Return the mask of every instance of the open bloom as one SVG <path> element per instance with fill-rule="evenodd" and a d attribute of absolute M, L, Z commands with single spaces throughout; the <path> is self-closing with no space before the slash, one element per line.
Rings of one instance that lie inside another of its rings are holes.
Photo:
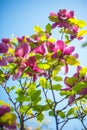
<path fill-rule="evenodd" d="M 65 44 L 62 40 L 57 40 L 59 41 L 56 41 L 54 45 L 55 45 L 52 50 L 54 51 L 54 55 L 59 49 L 61 51 L 63 55 L 68 55 L 72 54 L 72 53 L 75 49 L 75 47 L 73 46 L 69 46 Z"/>
<path fill-rule="evenodd" d="M 74 16 L 74 11 L 69 11 L 65 9 L 61 9 L 63 10 L 59 10 L 59 12 L 57 14 L 59 19 L 64 19 L 73 18 Z"/>
<path fill-rule="evenodd" d="M 28 43 L 24 43 L 22 44 L 16 49 L 15 54 L 16 57 L 23 57 L 23 58 L 27 57 L 30 51 L 30 47 Z"/>

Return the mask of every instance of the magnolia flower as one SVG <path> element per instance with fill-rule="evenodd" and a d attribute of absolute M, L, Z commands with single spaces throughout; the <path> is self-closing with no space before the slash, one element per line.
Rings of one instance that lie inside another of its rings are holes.
<path fill-rule="evenodd" d="M 58 18 L 63 20 L 71 18 L 75 17 L 74 16 L 74 11 L 68 11 L 65 9 L 61 9 L 63 10 L 59 10 L 59 12 L 57 14 Z"/>
<path fill-rule="evenodd" d="M 35 56 L 32 56 L 28 58 L 26 62 L 26 66 L 30 66 L 32 69 L 35 65 L 36 67 L 36 60 Z"/>
<path fill-rule="evenodd" d="M 63 51 L 61 52 L 66 55 L 70 55 L 75 49 L 75 47 L 73 46 L 68 46 L 61 40 L 59 40 L 55 42 L 55 46 L 54 51 L 61 50 L 59 51 Z"/>
<path fill-rule="evenodd" d="M 26 58 L 28 55 L 30 51 L 30 47 L 29 44 L 25 43 L 22 44 L 16 49 L 15 54 L 16 57 L 21 57 Z"/>
<path fill-rule="evenodd" d="M 46 55 L 47 53 L 47 48 L 45 44 L 44 43 L 42 44 L 36 48 L 34 49 L 34 53 L 38 53 L 42 55 Z"/>
<path fill-rule="evenodd" d="M 0 107 L 0 116 L 1 116 L 5 113 L 10 112 L 10 107 L 5 105 L 1 106 Z"/>
<path fill-rule="evenodd" d="M 4 43 L 0 43 L 0 53 L 7 53 L 8 49 L 8 46 Z"/>
<path fill-rule="evenodd" d="M 3 38 L 2 41 L 4 43 L 10 43 L 10 39 L 8 38 Z"/>

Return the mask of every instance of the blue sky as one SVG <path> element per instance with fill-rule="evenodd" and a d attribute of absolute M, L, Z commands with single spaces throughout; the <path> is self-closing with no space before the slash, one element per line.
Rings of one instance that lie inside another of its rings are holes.
<path fill-rule="evenodd" d="M 15 38 L 17 36 L 30 35 L 34 32 L 33 29 L 34 26 L 37 25 L 41 26 L 43 29 L 45 26 L 49 21 L 48 17 L 51 11 L 58 12 L 59 9 L 65 9 L 74 10 L 75 12 L 76 17 L 79 19 L 84 19 L 87 23 L 87 14 L 86 16 L 87 10 L 87 0 L 0 0 L 0 39 L 6 37 L 10 37 L 14 34 Z M 85 62 L 85 58 L 83 57 L 86 57 L 87 48 L 83 49 L 82 50 L 80 42 L 76 41 L 75 40 L 76 51 L 79 52 L 80 56 L 79 58 L 81 62 L 81 65 L 86 66 L 87 64 L 87 62 Z M 3 96 L 4 100 L 6 97 L 4 97 L 2 91 L 0 92 L 0 96 L 1 100 Z M 71 125 L 70 130 L 74 130 L 74 126 L 73 129 L 71 123 L 69 126 Z M 68 130 L 66 129 L 70 127 L 66 127 L 64 130 Z"/>

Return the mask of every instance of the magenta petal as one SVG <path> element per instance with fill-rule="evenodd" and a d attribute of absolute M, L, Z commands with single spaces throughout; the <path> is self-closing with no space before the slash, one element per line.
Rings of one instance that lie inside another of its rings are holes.
<path fill-rule="evenodd" d="M 55 47 L 54 51 L 58 50 L 58 49 L 62 51 L 63 53 L 64 48 L 67 46 L 65 44 L 62 40 L 58 40 L 57 42 L 56 40 Z"/>
<path fill-rule="evenodd" d="M 38 53 L 43 55 L 47 54 L 47 49 L 45 44 L 41 44 L 40 46 L 34 49 L 34 53 Z"/>
<path fill-rule="evenodd" d="M 12 79 L 15 80 L 21 77 L 22 73 L 24 69 L 24 67 L 23 67 L 19 68 L 19 69 L 17 73 L 13 75 Z"/>
<path fill-rule="evenodd" d="M 26 65 L 31 67 L 32 69 L 35 65 L 36 67 L 36 60 L 35 56 L 32 56 L 31 58 L 30 56 L 26 63 Z"/>
<path fill-rule="evenodd" d="M 55 47 L 55 45 L 53 43 L 47 42 L 47 46 L 49 50 L 53 52 Z"/>
<path fill-rule="evenodd" d="M 86 95 L 87 93 L 87 88 L 83 88 L 81 92 L 80 91 L 79 95 Z"/>
<path fill-rule="evenodd" d="M 64 69 L 64 74 L 67 74 L 69 70 L 68 65 L 69 64 L 65 64 Z"/>
<path fill-rule="evenodd" d="M 23 57 L 23 58 L 27 57 L 30 51 L 30 47 L 29 44 L 25 43 L 22 44 L 16 49 L 15 54 L 16 57 Z"/>
<path fill-rule="evenodd" d="M 5 58 L 2 58 L 0 61 L 0 66 L 6 66 L 7 64 Z"/>
<path fill-rule="evenodd" d="M 58 22 L 52 24 L 52 29 L 54 29 L 58 24 Z"/>
<path fill-rule="evenodd" d="M 8 46 L 4 43 L 0 43 L 0 53 L 7 53 L 8 49 Z"/>
<path fill-rule="evenodd" d="M 43 73 L 45 71 L 38 68 L 39 67 L 34 67 L 33 70 L 35 73 Z"/>
<path fill-rule="evenodd" d="M 69 105 L 73 105 L 72 104 L 75 100 L 75 95 L 71 96 L 70 95 L 68 102 Z"/>
<path fill-rule="evenodd" d="M 17 130 L 16 123 L 12 125 L 5 125 L 5 128 L 8 128 L 10 130 Z"/>
<path fill-rule="evenodd" d="M 5 57 L 6 61 L 9 63 L 13 62 L 14 61 L 14 57 L 12 56 L 7 56 L 9 57 Z"/>
<path fill-rule="evenodd" d="M 75 49 L 75 47 L 73 46 L 69 47 L 65 47 L 63 53 L 67 55 L 70 55 Z"/>
<path fill-rule="evenodd" d="M 75 53 L 73 56 L 76 58 L 78 58 L 79 57 L 78 53 Z"/>
<path fill-rule="evenodd" d="M 5 105 L 4 105 L 0 107 L 0 116 L 1 116 L 5 113 L 10 112 L 10 107 Z"/>

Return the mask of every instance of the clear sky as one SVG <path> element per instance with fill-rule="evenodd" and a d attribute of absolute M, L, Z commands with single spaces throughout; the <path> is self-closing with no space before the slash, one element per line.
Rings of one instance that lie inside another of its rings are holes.
<path fill-rule="evenodd" d="M 79 19 L 84 19 L 87 23 L 87 0 L 0 0 L 0 39 L 6 37 L 10 37 L 14 34 L 15 38 L 17 36 L 29 35 L 33 33 L 33 27 L 36 25 L 38 25 L 44 28 L 47 23 L 49 22 L 48 17 L 51 11 L 58 12 L 59 9 L 65 9 L 74 10 L 75 12 L 76 17 Z M 83 49 L 81 47 L 80 42 L 77 42 L 75 46 L 76 46 L 76 50 L 80 55 L 80 59 L 81 63 L 83 66 L 87 65 L 87 63 L 85 60 L 87 53 L 87 48 Z M 74 123 L 70 124 L 63 130 L 69 130 L 67 129 L 74 130 L 74 128 L 80 128 L 77 130 L 80 130 L 81 129 L 79 125 L 78 126 L 71 125 Z M 2 100 L 3 95 L 4 94 L 0 93 L 0 97 Z M 70 128 L 68 127 L 71 126 Z M 72 127 L 73 126 L 75 127 Z"/>

